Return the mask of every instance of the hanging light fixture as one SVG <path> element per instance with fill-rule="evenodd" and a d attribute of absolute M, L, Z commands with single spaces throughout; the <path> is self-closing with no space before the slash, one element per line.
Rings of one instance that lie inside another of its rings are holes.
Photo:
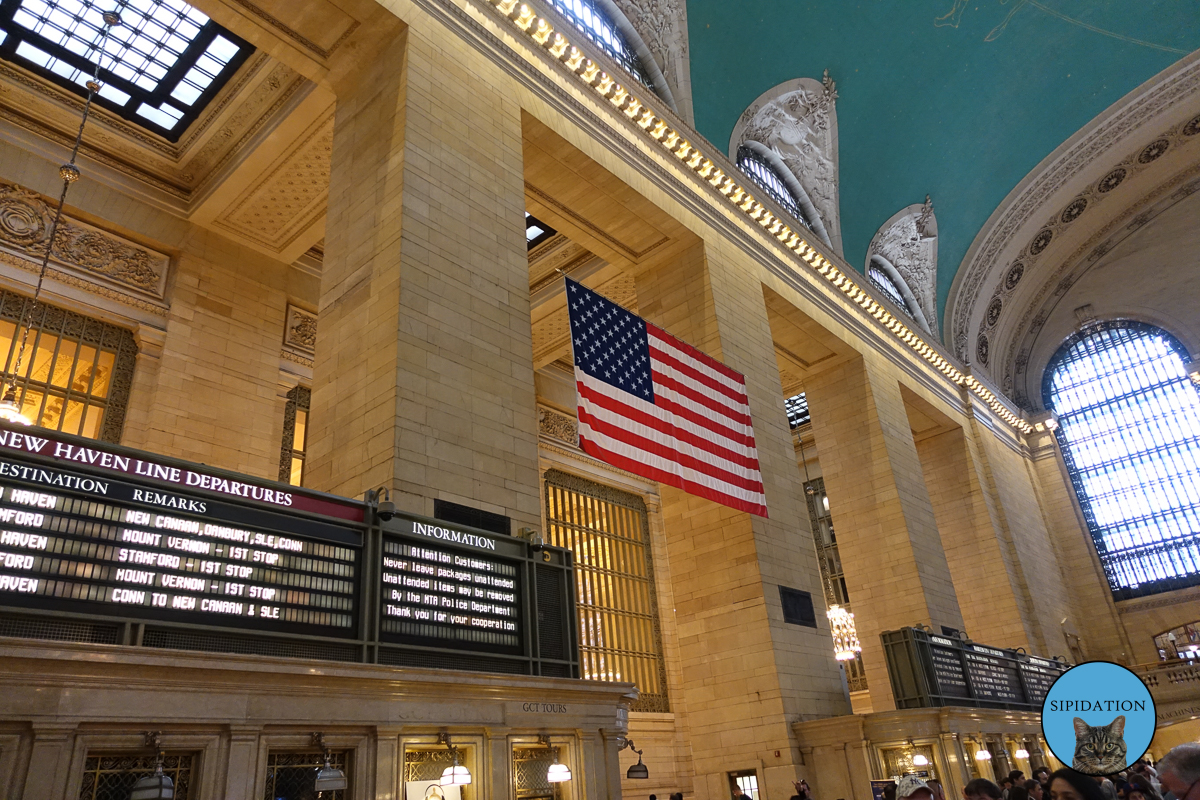
<path fill-rule="evenodd" d="M 153 748 L 155 753 L 155 772 L 151 775 L 139 779 L 131 789 L 130 800 L 173 800 L 175 794 L 173 780 L 163 773 L 163 759 L 164 755 L 160 747 L 160 731 L 145 732 L 146 746 Z"/>
<path fill-rule="evenodd" d="M 834 604 L 829 607 L 827 614 L 830 624 L 835 646 L 835 658 L 840 661 L 853 660 L 862 649 L 857 634 L 854 621 L 854 615 L 841 606 Z"/>
<path fill-rule="evenodd" d="M 439 733 L 439 743 L 443 744 L 452 752 L 452 765 L 443 771 L 439 784 L 443 786 L 457 786 L 468 785 L 472 783 L 472 777 L 468 769 L 464 766 L 460 765 L 457 747 L 451 746 L 447 732 Z"/>
<path fill-rule="evenodd" d="M 986 741 L 981 733 L 979 738 L 980 744 L 980 749 L 977 750 L 975 754 L 975 759 L 978 761 L 987 761 L 992 759 L 992 755 L 988 749 L 987 750 Z"/>
<path fill-rule="evenodd" d="M 1013 756 L 1018 759 L 1029 759 L 1029 752 L 1023 747 L 1016 750 Z"/>
<path fill-rule="evenodd" d="M 32 425 L 32 421 L 22 413 L 21 405 L 17 402 L 17 382 L 28 342 L 28 338 L 57 236 L 60 221 L 69 187 L 80 178 L 80 171 L 75 162 L 81 146 L 84 129 L 95 97 L 102 87 L 100 80 L 101 62 L 104 56 L 104 47 L 111 30 L 121 24 L 120 10 L 125 6 L 125 0 L 117 0 L 116 8 L 101 15 L 103 24 L 98 42 L 94 46 L 96 54 L 95 66 L 92 78 L 86 82 L 87 94 L 77 135 L 68 162 L 59 167 L 59 175 L 63 182 L 62 190 L 51 224 L 39 270 L 32 301 L 26 304 L 26 310 L 18 326 L 21 333 L 21 338 L 11 377 L 0 401 L 0 419 L 13 423 Z"/>
<path fill-rule="evenodd" d="M 324 740 L 323 733 L 315 732 L 311 734 L 313 745 L 320 748 L 324 755 L 324 766 L 318 769 L 314 781 L 314 789 L 320 797 L 320 792 L 343 790 L 347 788 L 347 778 L 343 770 L 331 766 L 330 759 L 331 753 Z"/>
<path fill-rule="evenodd" d="M 643 751 L 635 748 L 633 740 L 622 737 L 618 741 L 618 752 L 625 749 L 629 749 L 638 754 L 638 762 L 629 768 L 626 775 L 627 779 L 648 779 L 649 776 L 648 769 L 642 762 L 642 757 Z"/>
<path fill-rule="evenodd" d="M 911 763 L 915 766 L 925 766 L 929 764 L 929 760 L 924 754 L 917 752 L 911 756 Z M 905 744 L 906 748 L 909 752 L 915 751 L 915 746 L 912 740 L 908 739 Z"/>
<path fill-rule="evenodd" d="M 569 781 L 573 778 L 570 769 L 559 761 L 559 749 L 551 745 L 549 737 L 545 735 L 539 735 L 539 743 L 545 747 L 552 750 L 554 758 L 553 763 L 549 766 L 547 774 L 547 781 L 550 783 L 559 783 Z"/>

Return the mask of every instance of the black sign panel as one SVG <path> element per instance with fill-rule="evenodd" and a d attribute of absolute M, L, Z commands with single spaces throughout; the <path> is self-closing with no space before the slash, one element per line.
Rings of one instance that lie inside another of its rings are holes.
<path fill-rule="evenodd" d="M 0 458 L 0 603 L 6 605 L 280 632 L 357 638 L 358 579 L 362 532 L 358 527 L 213 499 L 204 493 L 181 491 Z"/>
<path fill-rule="evenodd" d="M 478 651 L 520 653 L 524 646 L 522 562 L 499 554 L 517 547 L 517 540 L 475 534 L 442 525 L 408 520 L 413 536 L 384 535 L 381 559 L 381 638 L 386 641 L 429 644 L 435 646 Z"/>
<path fill-rule="evenodd" d="M 931 636 L 931 655 L 933 667 L 933 674 L 940 694 L 950 697 L 970 698 L 970 692 L 963 667 L 961 649 L 954 646 L 954 640 Z"/>
<path fill-rule="evenodd" d="M 1028 710 L 1038 710 L 1055 679 L 1071 666 L 1063 662 L 1030 656 L 1018 651 L 988 647 L 955 637 L 939 636 L 920 628 L 906 628 L 881 634 L 897 708 L 935 707 L 951 705 Z"/>

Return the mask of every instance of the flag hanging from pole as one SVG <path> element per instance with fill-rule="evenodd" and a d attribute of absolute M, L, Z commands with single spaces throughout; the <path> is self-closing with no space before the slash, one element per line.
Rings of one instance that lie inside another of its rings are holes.
<path fill-rule="evenodd" d="M 630 472 L 743 511 L 766 517 L 767 513 L 744 376 L 572 280 L 566 279 L 568 308 L 578 396 L 578 427 L 581 450 Z"/>

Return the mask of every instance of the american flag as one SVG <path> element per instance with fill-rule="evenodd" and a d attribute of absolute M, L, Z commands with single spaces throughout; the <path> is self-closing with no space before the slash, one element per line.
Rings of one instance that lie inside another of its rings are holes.
<path fill-rule="evenodd" d="M 578 283 L 567 279 L 567 297 L 578 394 L 578 429 L 581 449 L 617 467 L 739 510 L 767 517 L 767 510 L 743 376 Z"/>

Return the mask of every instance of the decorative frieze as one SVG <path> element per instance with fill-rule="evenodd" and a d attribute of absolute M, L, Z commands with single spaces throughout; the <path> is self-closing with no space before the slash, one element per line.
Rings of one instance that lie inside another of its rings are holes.
<path fill-rule="evenodd" d="M 83 280 L 86 286 L 100 284 L 133 291 L 160 301 L 164 298 L 165 286 L 170 260 L 168 255 L 142 246 L 124 238 L 63 215 L 50 259 L 61 270 Z M 54 208 L 39 194 L 14 184 L 0 184 L 0 249 L 36 265 L 43 258 L 53 222 Z"/>
<path fill-rule="evenodd" d="M 540 433 L 565 442 L 577 447 L 579 442 L 577 419 L 540 405 L 538 409 L 539 429 Z"/>
<path fill-rule="evenodd" d="M 285 347 L 298 351 L 311 357 L 315 353 L 317 315 L 289 303 L 287 312 L 284 341 Z"/>

